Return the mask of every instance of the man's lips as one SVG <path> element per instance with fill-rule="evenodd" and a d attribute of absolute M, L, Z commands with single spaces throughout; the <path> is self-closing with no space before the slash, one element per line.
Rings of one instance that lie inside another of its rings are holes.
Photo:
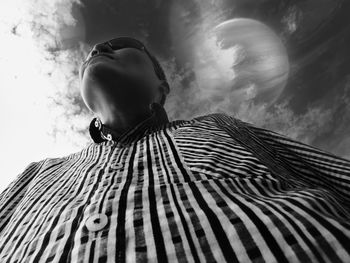
<path fill-rule="evenodd" d="M 102 57 L 107 57 L 112 59 L 116 59 L 111 55 L 106 53 L 100 53 L 96 55 L 95 55 L 90 58 L 89 59 L 87 62 L 87 64 L 91 62 L 90 61 L 97 57 L 104 56 Z"/>

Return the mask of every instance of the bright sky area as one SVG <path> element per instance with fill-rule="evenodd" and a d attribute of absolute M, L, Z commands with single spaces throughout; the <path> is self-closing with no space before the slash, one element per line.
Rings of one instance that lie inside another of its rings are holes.
<path fill-rule="evenodd" d="M 46 71 L 50 72 L 55 65 L 44 58 L 42 50 L 33 39 L 30 24 L 25 22 L 28 16 L 28 7 L 21 1 L 12 0 L 0 3 L 0 69 L 1 75 L 0 98 L 0 110 L 1 126 L 0 141 L 1 149 L 0 153 L 1 163 L 0 192 L 2 192 L 30 162 L 37 161 L 49 157 L 58 157 L 80 150 L 81 146 L 72 143 L 72 139 L 65 136 L 54 137 L 49 131 L 60 114 L 59 110 L 50 106 L 49 96 L 52 96 L 55 89 L 55 82 L 60 81 L 59 77 L 49 76 Z M 16 35 L 11 30 L 18 23 L 22 23 L 16 29 Z"/>

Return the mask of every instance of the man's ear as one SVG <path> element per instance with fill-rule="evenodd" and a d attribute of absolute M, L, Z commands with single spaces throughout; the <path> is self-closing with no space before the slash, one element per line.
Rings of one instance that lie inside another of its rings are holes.
<path fill-rule="evenodd" d="M 159 85 L 158 86 L 158 96 L 156 100 L 157 101 L 161 103 L 162 104 L 166 103 L 165 102 L 165 100 L 168 93 L 169 95 L 170 89 L 168 83 L 165 81 L 161 81 Z"/>
<path fill-rule="evenodd" d="M 162 81 L 159 86 L 159 89 L 160 87 L 162 93 L 167 95 L 168 93 L 169 95 L 170 90 L 169 85 L 166 81 Z"/>

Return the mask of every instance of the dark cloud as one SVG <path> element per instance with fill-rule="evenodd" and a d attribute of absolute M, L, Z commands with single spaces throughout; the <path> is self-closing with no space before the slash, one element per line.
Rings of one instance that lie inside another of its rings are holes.
<path fill-rule="evenodd" d="M 73 124 L 65 126 L 77 133 L 81 133 L 88 142 L 87 129 L 88 121 L 92 116 L 83 103 L 79 95 L 78 68 L 90 48 L 95 44 L 116 36 L 125 35 L 136 37 L 145 43 L 159 59 L 164 67 L 171 86 L 171 92 L 165 106 L 171 119 L 188 119 L 196 116 L 214 112 L 225 112 L 260 126 L 270 129 L 344 157 L 350 158 L 349 90 L 350 56 L 348 47 L 350 43 L 350 2 L 345 0 L 302 0 L 297 1 L 279 0 L 201 1 L 197 0 L 167 1 L 91 1 L 75 2 L 69 6 L 57 5 L 53 15 L 57 18 L 53 23 L 44 12 L 35 14 L 32 25 L 35 36 L 49 55 L 47 59 L 54 61 L 57 69 L 47 74 L 60 74 L 62 81 L 56 95 L 53 99 L 53 104 L 65 109 L 63 119 Z M 286 87 L 276 102 L 270 106 L 253 103 L 254 88 L 250 89 L 253 95 L 231 92 L 232 88 L 227 85 L 215 58 L 209 56 L 203 45 L 209 29 L 226 20 L 238 17 L 244 17 L 256 19 L 271 27 L 281 38 L 288 51 L 291 64 L 290 78 Z M 67 10 L 76 19 L 75 24 L 67 18 Z M 204 82 L 207 73 L 213 78 L 213 82 Z M 63 131 L 63 127 L 56 127 L 56 132 Z M 73 123 L 81 123 L 80 127 Z"/>

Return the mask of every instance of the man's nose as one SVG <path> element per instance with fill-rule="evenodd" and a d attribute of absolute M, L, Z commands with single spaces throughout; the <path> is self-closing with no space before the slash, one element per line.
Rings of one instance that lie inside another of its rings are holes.
<path fill-rule="evenodd" d="M 82 79 L 83 75 L 86 65 L 87 61 L 92 57 L 97 54 L 102 52 L 107 53 L 112 53 L 113 55 L 113 49 L 106 43 L 100 43 L 95 45 L 94 45 L 90 52 L 89 52 L 87 57 L 86 59 L 81 65 L 79 69 L 79 78 Z"/>
<path fill-rule="evenodd" d="M 90 54 L 92 56 L 96 55 L 97 54 L 102 52 L 107 53 L 113 53 L 113 49 L 106 43 L 101 43 L 94 45 L 94 46 Z"/>

